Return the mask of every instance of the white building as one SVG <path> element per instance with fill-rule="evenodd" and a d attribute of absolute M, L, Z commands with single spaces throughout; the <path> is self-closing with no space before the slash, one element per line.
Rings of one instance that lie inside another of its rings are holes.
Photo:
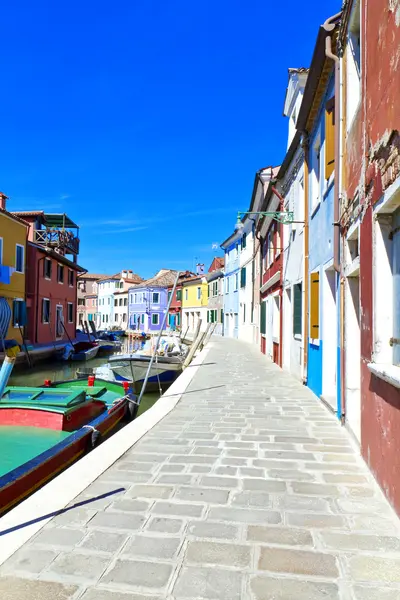
<path fill-rule="evenodd" d="M 113 324 L 117 329 L 121 329 L 126 330 L 128 327 L 128 290 L 119 289 L 114 291 L 114 314 L 113 316 L 114 320 Z"/>
<path fill-rule="evenodd" d="M 143 279 L 129 270 L 125 270 L 110 277 L 106 276 L 98 281 L 98 309 L 96 323 L 97 329 L 127 329 L 127 315 L 124 322 L 122 307 L 128 314 L 128 295 L 126 295 L 126 305 L 123 304 L 124 300 L 123 294 L 117 298 L 117 305 L 115 305 L 115 293 L 126 292 L 132 285 L 140 283 Z M 122 301 L 121 305 L 118 303 Z"/>
<path fill-rule="evenodd" d="M 304 319 L 305 293 L 303 280 L 304 270 L 304 204 L 305 200 L 304 191 L 304 154 L 301 144 L 301 134 L 295 130 L 295 124 L 301 103 L 308 72 L 306 69 L 289 69 L 289 79 L 284 108 L 284 115 L 289 118 L 287 153 L 279 171 L 279 181 L 276 187 L 284 198 L 284 210 L 293 212 L 294 222 L 283 226 L 283 275 L 282 279 L 283 295 L 283 337 L 282 366 L 298 378 L 302 379 L 304 375 L 304 344 L 308 342 L 304 341 Z"/>
<path fill-rule="evenodd" d="M 252 343 L 254 340 L 254 331 L 255 327 L 254 320 L 254 288 L 253 284 L 255 273 L 254 271 L 255 267 L 253 258 L 255 249 L 254 220 L 253 216 L 246 216 L 243 221 L 239 246 L 239 314 L 238 339 Z"/>

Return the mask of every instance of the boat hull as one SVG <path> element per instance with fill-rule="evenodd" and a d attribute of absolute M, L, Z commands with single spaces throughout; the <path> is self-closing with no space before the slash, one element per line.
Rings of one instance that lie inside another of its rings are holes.
<path fill-rule="evenodd" d="M 70 435 L 62 441 L 56 444 L 51 448 L 6 474 L 0 477 L 0 515 L 5 513 L 73 463 L 91 449 L 93 428 L 99 432 L 103 437 L 111 432 L 126 415 L 127 407 L 127 399 L 123 399 L 101 415 Z"/>

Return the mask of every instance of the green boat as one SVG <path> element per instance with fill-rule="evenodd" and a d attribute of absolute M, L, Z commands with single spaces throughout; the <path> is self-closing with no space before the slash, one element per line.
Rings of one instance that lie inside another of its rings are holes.
<path fill-rule="evenodd" d="M 48 382 L 42 387 L 6 387 L 0 397 L 0 514 L 3 514 L 93 448 L 106 436 L 113 432 L 121 421 L 135 419 L 138 409 L 136 398 L 130 391 L 127 385 L 91 378 L 83 380 L 76 380 L 57 382 Z"/>

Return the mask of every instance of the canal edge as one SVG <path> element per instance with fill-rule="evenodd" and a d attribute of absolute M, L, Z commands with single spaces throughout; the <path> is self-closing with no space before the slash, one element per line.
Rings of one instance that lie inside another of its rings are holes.
<path fill-rule="evenodd" d="M 144 436 L 149 431 L 174 409 L 189 386 L 193 378 L 205 359 L 212 344 L 211 340 L 207 345 L 152 407 L 148 410 L 60 474 L 9 512 L 0 518 L 0 538 L 4 537 L 4 543 L 0 543 L 0 565 L 10 558 L 13 554 L 69 504 Z"/>

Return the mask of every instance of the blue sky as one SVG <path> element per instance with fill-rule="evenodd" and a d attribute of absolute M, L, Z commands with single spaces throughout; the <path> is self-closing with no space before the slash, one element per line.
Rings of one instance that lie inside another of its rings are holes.
<path fill-rule="evenodd" d="M 196 258 L 208 266 L 215 254 L 211 244 L 221 242 L 232 232 L 237 212 L 248 208 L 256 169 L 281 162 L 285 152 L 287 123 L 282 114 L 288 67 L 309 66 L 319 25 L 329 16 L 340 10 L 341 0 L 269 2 L 265 0 L 205 0 L 195 3 L 184 0 L 118 0 L 111 2 L 95 0 L 60 2 L 22 0 L 5 4 L 2 9 L 2 48 L 0 62 L 2 78 L 1 112 L 0 189 L 10 197 L 8 210 L 41 208 L 53 212 L 64 212 L 81 225 L 81 264 L 90 271 L 112 273 L 128 267 L 147 278 L 160 268 L 191 269 Z"/>

